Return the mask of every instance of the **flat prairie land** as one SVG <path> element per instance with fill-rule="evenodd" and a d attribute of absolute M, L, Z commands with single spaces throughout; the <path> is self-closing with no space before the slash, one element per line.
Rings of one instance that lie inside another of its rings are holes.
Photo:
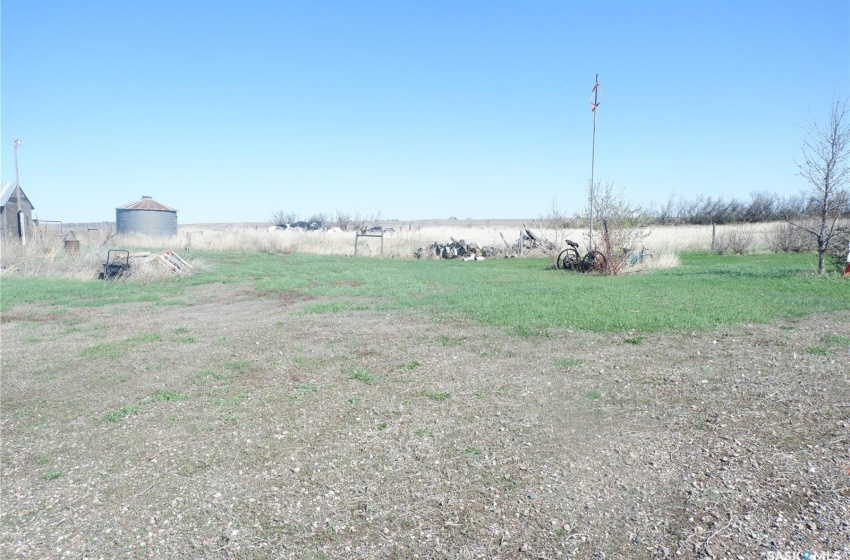
<path fill-rule="evenodd" d="M 812 551 L 838 558 L 850 556 L 850 304 L 844 278 L 814 279 L 800 259 L 771 264 L 771 258 L 685 257 L 682 268 L 613 279 L 551 271 L 546 260 L 501 259 L 483 262 L 373 260 L 339 257 L 206 253 L 198 273 L 188 278 L 107 283 L 4 277 L 2 322 L 0 556 L 10 558 L 755 558 Z"/>
<path fill-rule="evenodd" d="M 494 219 L 490 220 L 431 220 L 405 221 L 385 220 L 378 223 L 383 227 L 393 229 L 381 240 L 370 238 L 356 239 L 356 232 L 332 230 L 309 231 L 296 229 L 269 231 L 270 223 L 224 223 L 180 225 L 177 236 L 157 238 L 124 233 L 111 241 L 131 250 L 158 248 L 180 250 L 221 251 L 245 250 L 262 252 L 341 255 L 353 256 L 357 242 L 359 256 L 412 259 L 416 250 L 434 243 L 448 243 L 453 239 L 497 248 L 505 254 L 516 253 L 516 244 L 525 228 L 554 245 L 552 259 L 562 249 L 567 247 L 565 240 L 569 239 L 578 243 L 582 252 L 586 252 L 589 231 L 584 228 L 552 229 L 538 220 Z M 712 249 L 712 239 L 736 238 L 745 240 L 747 252 L 767 251 L 774 231 L 783 224 L 766 224 L 724 225 L 713 229 L 711 225 L 657 226 L 643 230 L 646 235 L 641 244 L 657 255 L 670 255 L 679 251 L 698 251 Z M 83 245 L 99 246 L 103 239 L 83 240 Z M 540 257 L 545 251 L 539 250 L 535 254 Z"/>

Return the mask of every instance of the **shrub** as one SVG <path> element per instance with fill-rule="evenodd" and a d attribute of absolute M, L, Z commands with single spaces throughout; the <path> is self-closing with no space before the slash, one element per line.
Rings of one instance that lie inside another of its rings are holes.
<path fill-rule="evenodd" d="M 599 233 L 594 247 L 605 255 L 609 274 L 616 275 L 620 273 L 624 265 L 623 260 L 623 255 L 641 245 L 650 232 L 645 226 L 646 216 L 642 208 L 627 201 L 622 190 L 615 193 L 613 183 L 608 183 L 604 187 L 600 184 L 589 186 L 589 197 L 592 193 L 594 201 L 594 229 Z"/>
<path fill-rule="evenodd" d="M 765 234 L 767 244 L 771 251 L 779 253 L 792 252 L 807 252 L 815 249 L 814 238 L 807 231 L 788 223 L 778 223 L 771 227 Z"/>
<path fill-rule="evenodd" d="M 729 253 L 733 253 L 737 255 L 744 255 L 752 251 L 755 241 L 755 235 L 753 231 L 749 229 L 739 226 L 723 229 L 717 236 L 715 244 L 715 251 L 721 255 Z"/>
<path fill-rule="evenodd" d="M 850 223 L 837 227 L 836 232 L 832 239 L 827 252 L 829 262 L 834 270 L 839 271 L 843 271 L 847 263 L 848 251 L 850 251 Z"/>

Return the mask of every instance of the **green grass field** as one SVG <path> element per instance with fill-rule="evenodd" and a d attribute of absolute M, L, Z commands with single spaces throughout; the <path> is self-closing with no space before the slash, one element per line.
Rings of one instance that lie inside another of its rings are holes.
<path fill-rule="evenodd" d="M 330 256 L 235 253 L 195 253 L 206 261 L 208 269 L 185 279 L 116 282 L 78 281 L 48 277 L 3 279 L 1 299 L 4 313 L 28 303 L 43 303 L 58 307 L 99 306 L 128 302 L 148 302 L 155 305 L 180 305 L 191 286 L 219 283 L 241 284 L 262 294 L 296 293 L 317 298 L 305 308 L 310 313 L 413 308 L 440 315 L 468 318 L 482 323 L 505 327 L 523 336 L 544 335 L 548 329 L 571 328 L 594 331 L 700 329 L 794 317 L 821 312 L 850 309 L 850 281 L 837 275 L 819 277 L 813 274 L 815 256 L 803 254 L 762 254 L 743 257 L 698 253 L 681 254 L 681 267 L 616 277 L 592 276 L 553 270 L 548 259 L 497 259 L 475 262 L 422 260 L 364 259 Z"/>

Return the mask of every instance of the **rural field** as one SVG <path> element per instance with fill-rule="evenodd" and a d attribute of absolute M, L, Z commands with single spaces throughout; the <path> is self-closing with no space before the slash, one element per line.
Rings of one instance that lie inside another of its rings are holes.
<path fill-rule="evenodd" d="M 93 241 L 75 258 L 43 248 L 37 256 L 15 255 L 6 247 L 2 279 L 2 320 L 0 558 L 801 558 L 850 558 L 850 281 L 835 274 L 817 278 L 812 254 L 709 254 L 710 228 L 653 233 L 645 242 L 664 264 L 617 277 L 554 271 L 550 256 L 479 261 L 412 259 L 409 247 L 461 237 L 483 244 L 503 243 L 495 225 L 401 227 L 384 241 L 386 258 L 351 258 L 353 234 L 310 254 L 304 248 L 324 234 L 206 226 L 182 227 L 179 238 L 110 240 L 132 250 L 175 249 L 195 267 L 188 275 L 140 274 L 115 283 L 94 280 L 107 245 Z M 523 224 L 499 224 L 508 243 L 516 239 Z M 549 238 L 583 234 L 541 230 Z"/>

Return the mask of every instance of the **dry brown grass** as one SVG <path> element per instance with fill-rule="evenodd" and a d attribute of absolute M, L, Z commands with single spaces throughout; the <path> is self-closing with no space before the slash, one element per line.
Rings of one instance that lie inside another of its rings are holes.
<path fill-rule="evenodd" d="M 268 230 L 268 224 L 196 224 L 179 227 L 178 236 L 156 237 L 133 234 L 114 235 L 110 232 L 91 232 L 80 238 L 80 255 L 71 255 L 64 248 L 64 236 L 44 231 L 36 233 L 25 247 L 11 240 L 3 243 L 0 258 L 0 275 L 24 275 L 55 274 L 81 279 L 96 277 L 110 249 L 125 249 L 132 252 L 174 250 L 187 259 L 196 250 L 227 251 L 251 251 L 280 254 L 292 253 L 354 256 L 356 235 L 354 231 L 332 231 Z M 380 238 L 361 237 L 358 244 L 358 256 L 409 259 L 417 249 L 435 242 L 448 242 L 454 239 L 500 248 L 504 254 L 516 252 L 516 244 L 525 223 L 538 235 L 559 243 L 559 249 L 548 254 L 554 260 L 566 238 L 579 242 L 582 253 L 586 251 L 587 233 L 585 229 L 548 229 L 532 221 L 512 220 L 430 220 L 407 222 L 385 222 L 396 231 L 383 237 L 383 252 Z M 679 251 L 711 250 L 712 226 L 664 226 L 650 228 L 644 243 L 654 256 L 628 271 L 677 266 Z M 727 230 L 746 231 L 752 235 L 753 242 L 752 251 L 769 250 L 768 236 L 776 224 L 756 224 L 752 225 L 718 226 L 717 235 L 720 239 Z M 161 277 L 170 274 L 164 268 L 153 266 L 137 267 L 133 275 L 139 278 Z M 201 259 L 192 259 L 193 266 L 204 266 Z M 526 255 L 542 257 L 547 254 L 539 251 Z"/>
<path fill-rule="evenodd" d="M 113 236 L 108 232 L 91 232 L 84 237 L 79 238 L 79 248 L 77 252 L 71 252 L 65 247 L 66 236 L 49 234 L 38 232 L 23 245 L 14 240 L 4 240 L 0 248 L 0 276 L 26 276 L 55 275 L 73 279 L 86 280 L 96 279 L 102 270 L 110 249 L 126 249 L 132 254 L 173 248 L 170 243 L 162 242 L 166 239 L 173 242 L 174 238 L 157 239 L 140 236 Z M 173 272 L 158 262 L 150 259 L 134 257 L 131 261 L 132 281 L 144 281 L 171 276 Z M 200 259 L 186 259 L 192 268 L 185 273 L 204 268 L 204 262 Z"/>
<path fill-rule="evenodd" d="M 354 255 L 355 232 L 268 231 L 266 225 L 207 225 L 181 226 L 178 238 L 165 238 L 158 242 L 164 247 L 176 245 L 184 249 L 191 241 L 191 248 L 215 250 L 255 250 L 286 253 L 293 252 L 325 254 Z M 512 245 L 517 241 L 524 223 L 542 237 L 562 243 L 564 238 L 579 242 L 581 252 L 586 252 L 587 230 L 583 228 L 562 229 L 558 231 L 520 220 L 479 220 L 457 221 L 435 221 L 391 222 L 387 224 L 397 232 L 384 237 L 384 256 L 395 258 L 412 258 L 416 249 L 434 242 L 449 242 L 452 238 L 507 249 L 505 240 Z M 644 244 L 655 254 L 692 250 L 711 250 L 712 226 L 660 226 L 650 228 Z M 773 224 L 753 224 L 742 226 L 717 226 L 718 237 L 728 229 L 744 229 L 754 234 L 754 250 L 766 250 L 768 246 L 766 235 Z M 364 255 L 379 256 L 380 240 L 372 238 L 361 238 L 360 246 Z"/>

